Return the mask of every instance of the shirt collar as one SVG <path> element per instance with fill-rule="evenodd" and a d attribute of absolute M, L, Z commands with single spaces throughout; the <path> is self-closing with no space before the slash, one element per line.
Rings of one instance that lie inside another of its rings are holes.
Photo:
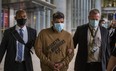
<path fill-rule="evenodd" d="M 19 29 L 23 29 L 24 32 L 26 29 L 26 28 L 25 24 L 22 28 L 17 25 L 16 24 L 16 28 L 17 32 Z"/>

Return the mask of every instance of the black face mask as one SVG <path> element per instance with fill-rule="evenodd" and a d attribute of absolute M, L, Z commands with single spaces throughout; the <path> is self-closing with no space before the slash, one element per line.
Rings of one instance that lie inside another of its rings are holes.
<path fill-rule="evenodd" d="M 18 25 L 22 26 L 25 25 L 27 19 L 18 19 L 16 20 Z"/>

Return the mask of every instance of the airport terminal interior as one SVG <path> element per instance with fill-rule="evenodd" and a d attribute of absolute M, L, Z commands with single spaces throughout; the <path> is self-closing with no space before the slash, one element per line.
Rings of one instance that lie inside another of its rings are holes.
<path fill-rule="evenodd" d="M 112 20 L 115 20 L 116 18 L 116 0 L 0 0 L 0 19 L 1 17 L 0 22 L 0 42 L 2 39 L 2 37 L 5 29 L 9 29 L 8 28 L 13 26 L 16 25 L 16 22 L 14 18 L 16 10 L 22 9 L 26 10 L 28 16 L 28 20 L 26 24 L 27 25 L 31 27 L 36 29 L 37 30 L 37 34 L 43 29 L 50 27 L 52 24 L 51 25 L 52 15 L 53 13 L 59 11 L 63 13 L 64 13 L 65 18 L 64 22 L 65 26 L 64 29 L 71 33 L 73 35 L 77 27 L 77 26 L 85 24 L 88 22 L 88 15 L 90 10 L 94 8 L 96 8 L 100 11 L 101 15 L 101 18 L 106 20 L 109 24 Z M 39 69 L 41 69 L 39 65 L 39 60 L 36 56 L 35 54 L 32 55 L 33 61 L 34 71 L 42 71 Z M 74 57 L 70 64 L 68 71 L 73 71 L 75 57 Z M 3 59 L 1 64 L 0 65 L 0 71 L 3 71 L 4 59 Z M 75 52 L 76 54 L 76 51 Z"/>

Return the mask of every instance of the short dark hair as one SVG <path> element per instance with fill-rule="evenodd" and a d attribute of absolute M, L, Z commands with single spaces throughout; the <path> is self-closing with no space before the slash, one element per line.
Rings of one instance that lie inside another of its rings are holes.
<path fill-rule="evenodd" d="M 53 14 L 53 20 L 63 18 L 64 20 L 64 14 L 61 12 L 57 11 L 57 12 Z"/>
<path fill-rule="evenodd" d="M 106 20 L 102 19 L 98 22 L 101 24 L 101 22 L 105 21 Z"/>
<path fill-rule="evenodd" d="M 95 14 L 100 13 L 98 9 L 92 9 L 91 11 L 90 9 L 89 16 L 91 14 Z"/>
<path fill-rule="evenodd" d="M 21 13 L 26 13 L 26 11 L 24 10 L 20 9 L 16 11 L 16 15 L 17 15 Z"/>

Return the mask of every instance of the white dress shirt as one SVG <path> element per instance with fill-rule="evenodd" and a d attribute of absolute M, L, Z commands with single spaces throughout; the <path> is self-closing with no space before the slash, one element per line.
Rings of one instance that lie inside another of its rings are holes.
<path fill-rule="evenodd" d="M 19 29 L 22 29 L 23 31 L 22 30 L 23 34 L 23 39 L 26 44 L 28 40 L 28 34 L 26 26 L 25 26 L 22 28 L 20 28 L 17 24 L 16 26 L 16 30 L 19 34 Z M 24 43 L 22 49 L 23 47 L 23 52 L 22 50 L 23 54 L 22 57 L 22 61 L 24 61 L 24 54 L 25 46 Z M 16 48 L 18 52 L 18 46 L 19 41 L 17 39 L 16 44 Z M 17 62 L 17 57 L 18 53 L 17 51 L 16 54 L 16 59 L 15 59 Z"/>

